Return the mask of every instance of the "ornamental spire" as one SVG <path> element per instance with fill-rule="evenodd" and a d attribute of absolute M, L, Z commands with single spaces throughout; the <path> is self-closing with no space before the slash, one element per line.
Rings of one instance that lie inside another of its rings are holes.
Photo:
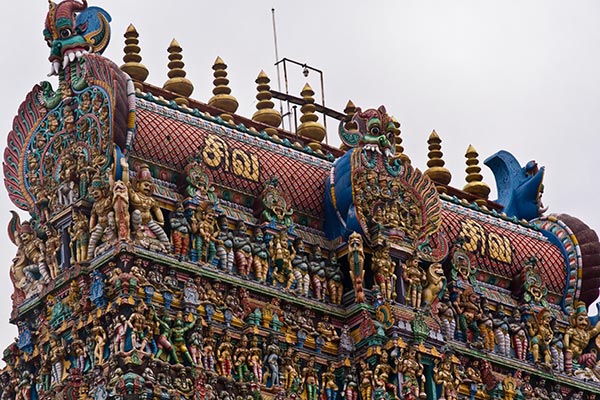
<path fill-rule="evenodd" d="M 221 114 L 221 118 L 229 123 L 233 123 L 233 118 L 231 114 L 235 113 L 238 107 L 238 102 L 236 98 L 231 95 L 231 90 L 228 85 L 229 81 L 227 78 L 227 71 L 226 73 L 227 66 L 221 58 L 217 57 L 212 67 L 214 71 L 213 75 L 214 77 L 213 83 L 215 86 L 212 92 L 214 96 L 207 102 L 210 106 L 218 108 L 226 112 Z"/>
<path fill-rule="evenodd" d="M 137 89 L 142 89 L 142 82 L 144 82 L 148 76 L 149 72 L 146 66 L 141 63 L 142 59 L 140 52 L 141 50 L 138 39 L 139 35 L 133 24 L 130 24 L 124 35 L 125 39 L 125 43 L 123 60 L 125 63 L 119 68 L 129 75 L 134 80 L 134 84 Z"/>
<path fill-rule="evenodd" d="M 316 109 L 313 90 L 308 83 L 306 83 L 301 93 L 305 103 L 301 108 L 302 115 L 300 118 L 301 124 L 297 130 L 297 134 L 312 141 L 310 141 L 308 145 L 313 151 L 321 153 L 321 143 L 325 137 L 326 133 L 324 126 L 317 122 L 319 117 L 315 113 Z"/>
<path fill-rule="evenodd" d="M 442 193 L 446 192 L 446 188 L 441 185 L 448 185 L 451 180 L 451 174 L 449 170 L 444 167 L 445 163 L 443 159 L 443 153 L 441 150 L 441 139 L 435 130 L 433 130 L 430 135 L 427 142 L 429 151 L 428 156 L 429 159 L 427 163 L 428 168 L 424 173 L 433 181 L 437 184 L 436 187 L 438 192 Z"/>
<path fill-rule="evenodd" d="M 256 98 L 258 101 L 256 105 L 257 111 L 252 115 L 252 120 L 263 123 L 270 126 L 264 130 L 268 135 L 274 138 L 277 138 L 277 127 L 281 124 L 282 118 L 280 113 L 274 108 L 274 104 L 271 100 L 272 96 L 270 91 L 269 78 L 262 69 L 255 81 L 257 85 L 257 93 Z"/>
<path fill-rule="evenodd" d="M 473 195 L 478 199 L 475 200 L 478 205 L 485 205 L 490 192 L 490 188 L 487 184 L 483 182 L 483 177 L 480 173 L 481 169 L 479 166 L 478 153 L 472 145 L 469 145 L 465 155 L 467 167 L 465 171 L 467 172 L 466 181 L 467 183 L 462 190 Z"/>
<path fill-rule="evenodd" d="M 185 78 L 186 74 L 185 70 L 183 69 L 184 65 L 181 46 L 174 38 L 167 49 L 169 56 L 169 61 L 168 66 L 169 70 L 168 75 L 169 79 L 164 83 L 163 87 L 164 89 L 175 93 L 181 96 L 176 98 L 175 103 L 188 105 L 188 98 L 192 93 L 194 88 L 192 82 Z"/>

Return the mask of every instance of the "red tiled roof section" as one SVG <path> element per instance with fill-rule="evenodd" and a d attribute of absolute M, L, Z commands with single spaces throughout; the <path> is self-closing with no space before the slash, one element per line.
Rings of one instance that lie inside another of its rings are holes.
<path fill-rule="evenodd" d="M 142 106 L 137 108 L 137 129 L 132 153 L 140 158 L 170 167 L 178 171 L 183 171 L 188 161 L 204 148 L 208 137 L 218 137 L 228 150 L 227 160 L 213 169 L 204 162 L 205 169 L 211 177 L 214 184 L 256 197 L 262 192 L 264 182 L 277 175 L 280 190 L 288 195 L 292 203 L 289 207 L 319 219 L 323 219 L 323 197 L 325 180 L 328 175 L 331 163 L 326 161 L 245 133 L 229 129 L 213 123 L 178 113 L 166 108 L 155 107 L 148 109 Z M 259 164 L 258 174 L 252 179 L 234 173 L 232 152 L 234 151 L 248 155 L 255 155 Z"/>
<path fill-rule="evenodd" d="M 451 242 L 464 236 L 463 232 L 467 223 L 475 227 L 478 239 L 477 249 L 472 252 L 477 262 L 477 268 L 483 271 L 503 277 L 510 280 L 520 273 L 524 267 L 526 261 L 533 256 L 537 257 L 539 261 L 538 266 L 540 274 L 548 289 L 561 297 L 565 289 L 567 272 L 564 259 L 560 250 L 548 241 L 538 232 L 531 230 L 526 234 L 508 228 L 514 223 L 494 218 L 494 223 L 478 218 L 478 213 L 461 207 L 461 213 L 451 211 L 445 208 L 443 212 L 443 225 Z M 494 234 L 500 237 L 507 238 L 510 245 L 510 263 L 499 261 L 500 257 L 492 258 L 490 248 L 493 243 Z M 498 226 L 504 223 L 507 227 Z"/>

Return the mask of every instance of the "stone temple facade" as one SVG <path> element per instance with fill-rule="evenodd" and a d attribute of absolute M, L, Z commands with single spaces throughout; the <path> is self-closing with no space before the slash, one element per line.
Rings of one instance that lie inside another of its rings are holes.
<path fill-rule="evenodd" d="M 382 107 L 362 110 L 351 103 L 338 116 L 341 150 L 326 145 L 311 87 L 305 86 L 300 98 L 286 98 L 301 105 L 300 124 L 294 133 L 278 128 L 282 117 L 275 109 L 267 75 L 257 76 L 257 111 L 250 119 L 236 114 L 238 105 L 229 88 L 225 63 L 218 57 L 214 64 L 214 96 L 205 104 L 190 98 L 193 86 L 185 77 L 180 45 L 174 40 L 169 47 L 169 79 L 161 89 L 144 82 L 148 74 L 139 54 L 138 35 L 133 25 L 126 31 L 124 64 L 120 67 L 101 55 L 108 42 L 110 16 L 103 9 L 73 0 L 51 3 L 43 32 L 50 46 L 51 74 L 59 76 L 57 88 L 46 81 L 34 86 L 18 109 L 4 154 L 5 185 L 14 204 L 31 215 L 24 222 L 15 211 L 8 232 L 17 249 L 9 272 L 13 285 L 11 322 L 19 327 L 19 338 L 2 353 L 6 366 L 0 372 L 0 399 L 51 399 L 303 399 L 307 400 L 436 399 L 595 399 L 600 390 L 599 322 L 586 314 L 600 287 L 600 245 L 597 234 L 572 215 L 544 215 L 541 198 L 544 169 L 531 161 L 523 166 L 508 152 L 500 151 L 484 161 L 496 177 L 499 200 L 488 200 L 489 188 L 482 180 L 477 151 L 471 146 L 467 151 L 467 185 L 461 189 L 449 186 L 450 172 L 444 167 L 440 139 L 434 131 L 429 139 L 429 161 L 425 173 L 414 167 L 401 146 L 399 123 Z"/>

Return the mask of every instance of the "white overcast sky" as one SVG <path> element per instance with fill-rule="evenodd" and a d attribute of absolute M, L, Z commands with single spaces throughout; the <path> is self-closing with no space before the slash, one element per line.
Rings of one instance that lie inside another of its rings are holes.
<path fill-rule="evenodd" d="M 231 88 L 240 103 L 239 114 L 250 117 L 255 110 L 255 79 L 261 68 L 272 78 L 272 88 L 277 86 L 271 15 L 271 7 L 275 7 L 280 58 L 287 57 L 324 71 L 326 106 L 342 111 L 349 98 L 365 109 L 383 104 L 400 121 L 405 150 L 417 168 L 426 169 L 427 137 L 433 128 L 441 136 L 446 165 L 453 173 L 452 186 L 464 186 L 465 151 L 470 143 L 480 152 L 480 161 L 502 148 L 513 153 L 522 164 L 533 158 L 546 168 L 544 203 L 554 212 L 566 212 L 583 220 L 595 229 L 600 229 L 598 172 L 600 89 L 600 23 L 600 3 L 592 0 L 572 2 L 544 0 L 514 1 L 312 1 L 243 1 L 213 2 L 182 0 L 175 2 L 156 1 L 100 0 L 89 4 L 105 8 L 112 16 L 113 39 L 105 55 L 122 65 L 123 33 L 130 22 L 139 30 L 144 64 L 151 70 L 148 82 L 161 87 L 167 78 L 167 47 L 174 37 L 182 45 L 187 76 L 195 85 L 194 98 L 205 102 L 212 96 L 212 63 L 218 55 L 227 63 Z M 48 3 L 44 0 L 7 3 L 0 29 L 2 59 L 0 133 L 7 135 L 19 105 L 34 84 L 47 78 L 49 50 L 41 36 Z M 16 334 L 16 328 L 8 323 L 12 286 L 7 274 L 16 249 L 6 237 L 1 241 L 0 282 L 0 350 L 5 348 Z M 6 229 L 12 206 L 4 190 L 0 190 L 0 229 Z M 298 95 L 305 81 L 299 68 L 289 68 L 290 93 Z M 492 173 L 483 165 L 484 180 L 496 191 Z M 313 74 L 307 79 L 316 90 L 320 85 Z M 337 140 L 334 124 L 330 123 L 330 141 Z"/>

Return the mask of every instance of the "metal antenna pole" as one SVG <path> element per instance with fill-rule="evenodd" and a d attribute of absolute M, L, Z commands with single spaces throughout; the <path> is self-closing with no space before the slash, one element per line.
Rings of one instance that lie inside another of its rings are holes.
<path fill-rule="evenodd" d="M 277 70 L 277 77 L 278 91 L 281 92 L 281 82 L 279 62 L 278 45 L 276 26 L 275 11 L 272 7 L 272 24 L 274 41 L 275 59 L 276 63 L 275 63 Z M 280 109 L 280 114 L 283 115 L 283 104 L 281 100 L 279 101 Z M 283 123 L 284 121 L 282 118 L 282 129 L 286 129 L 285 128 Z"/>

